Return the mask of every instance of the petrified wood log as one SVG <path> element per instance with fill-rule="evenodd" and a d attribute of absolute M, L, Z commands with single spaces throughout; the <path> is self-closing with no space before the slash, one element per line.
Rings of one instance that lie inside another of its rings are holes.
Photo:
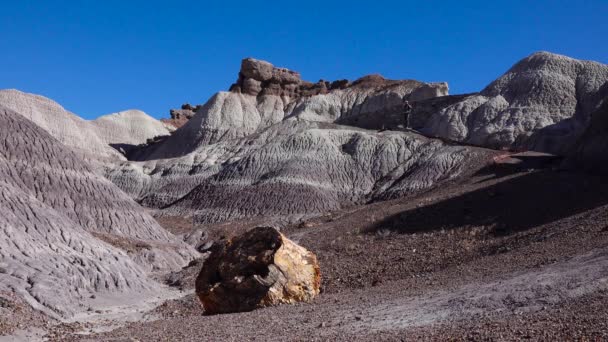
<path fill-rule="evenodd" d="M 205 314 L 212 314 L 249 311 L 266 306 L 312 300 L 320 291 L 320 271 L 316 256 L 311 252 L 289 240 L 275 229 L 270 227 L 257 227 L 223 244 L 213 245 L 211 252 L 196 280 L 196 292 L 203 305 Z"/>

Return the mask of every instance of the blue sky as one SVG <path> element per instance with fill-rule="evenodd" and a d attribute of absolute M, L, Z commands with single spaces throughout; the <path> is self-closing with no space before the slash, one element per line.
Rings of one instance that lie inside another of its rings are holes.
<path fill-rule="evenodd" d="M 156 117 L 168 117 L 168 110 L 184 103 L 203 103 L 216 91 L 225 90 L 236 80 L 241 58 L 251 56 L 299 71 L 306 80 L 356 78 L 372 72 L 394 79 L 412 78 L 424 81 L 448 81 L 453 94 L 480 90 L 518 60 L 535 51 L 544 50 L 580 58 L 608 63 L 608 1 L 421 1 L 237 1 L 208 3 L 201 1 L 22 1 L 3 1 L 0 13 L 0 88 L 14 88 L 50 97 L 68 109 L 86 118 L 126 109 L 139 108 Z"/>

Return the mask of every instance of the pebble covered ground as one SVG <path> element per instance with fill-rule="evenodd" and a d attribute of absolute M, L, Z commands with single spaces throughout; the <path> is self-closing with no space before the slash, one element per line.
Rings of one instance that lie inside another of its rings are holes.
<path fill-rule="evenodd" d="M 608 185 L 601 178 L 560 171 L 552 168 L 531 169 L 506 165 L 496 165 L 476 171 L 469 177 L 412 197 L 356 207 L 284 227 L 283 231 L 292 239 L 316 253 L 322 266 L 323 286 L 321 295 L 314 302 L 261 309 L 245 313 L 205 316 L 194 294 L 166 302 L 148 314 L 144 320 L 127 324 L 113 331 L 81 335 L 73 325 L 59 325 L 48 335 L 52 340 L 117 341 L 214 341 L 237 340 L 282 341 L 473 340 L 604 340 L 608 338 L 608 206 Z M 193 280 L 202 264 L 196 261 L 180 272 L 167 277 L 176 286 L 187 292 L 193 288 Z M 207 227 L 211 237 L 230 234 L 227 224 Z M 527 282 L 546 284 L 529 291 L 519 291 Z M 235 234 L 248 228 L 246 221 L 234 228 Z"/>

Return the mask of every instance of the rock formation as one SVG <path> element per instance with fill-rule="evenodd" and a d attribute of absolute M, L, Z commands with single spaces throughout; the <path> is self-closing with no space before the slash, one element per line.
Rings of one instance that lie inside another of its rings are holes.
<path fill-rule="evenodd" d="M 7 108 L 31 121 L 47 132 L 56 139 L 62 143 L 74 149 L 88 157 L 94 156 L 108 158 L 121 158 L 120 154 L 106 143 L 96 134 L 95 130 L 89 122 L 67 111 L 57 103 L 49 99 L 42 96 L 26 93 L 10 89 L 12 90 L 0 90 L 0 105 Z"/>
<path fill-rule="evenodd" d="M 592 114 L 590 124 L 571 149 L 564 164 L 567 167 L 573 169 L 583 169 L 595 173 L 604 174 L 608 169 L 608 95 L 603 101 L 601 106 Z"/>
<path fill-rule="evenodd" d="M 498 149 L 528 149 L 568 155 L 567 163 L 600 170 L 607 164 L 607 132 L 608 66 L 546 53 L 537 53 L 527 57 L 479 93 L 449 96 L 447 84 L 389 80 L 374 74 L 356 80 L 305 82 L 298 73 L 252 59 L 243 60 L 237 81 L 228 92 L 219 92 L 202 106 L 185 105 L 173 111 L 170 121 L 162 123 L 139 111 L 125 111 L 87 122 L 46 98 L 13 90 L 0 90 L 0 200 L 0 290 L 18 291 L 33 307 L 65 317 L 85 311 L 90 295 L 147 295 L 161 289 L 149 276 L 151 272 L 179 268 L 196 255 L 193 249 L 158 225 L 147 210 L 159 216 L 178 216 L 201 224 L 241 219 L 254 219 L 294 221 L 360 204 L 406 196 L 441 185 L 462 175 L 473 162 L 489 160 L 497 152 L 465 145 L 471 144 Z M 290 276 L 291 255 L 309 255 L 275 231 L 262 227 L 226 244 L 209 245 L 202 229 L 184 238 L 202 252 L 213 250 L 196 286 L 208 313 L 250 310 L 259 306 L 310 299 L 318 290 L 317 270 L 311 261 L 304 272 Z M 260 256 L 251 263 L 247 255 Z M 123 150 L 132 145 L 132 154 Z"/>
<path fill-rule="evenodd" d="M 68 317 L 76 313 L 86 311 L 90 295 L 101 293 L 119 295 L 141 293 L 143 298 L 160 291 L 160 286 L 147 277 L 149 272 L 179 268 L 188 262 L 195 254 L 191 249 L 160 227 L 148 213 L 110 182 L 99 175 L 76 153 L 58 141 L 44 130 L 18 113 L 0 106 L 0 185 L 0 289 L 17 291 L 33 306 L 50 314 Z M 37 121 L 49 123 L 48 129 L 56 129 L 51 120 L 41 120 L 38 116 Z M 116 248 L 111 245 L 112 241 L 118 241 Z"/>
<path fill-rule="evenodd" d="M 383 128 L 389 117 L 403 127 L 405 123 L 403 113 L 404 101 L 420 100 L 448 94 L 447 83 L 426 83 L 410 80 L 399 81 L 387 80 L 378 75 L 364 77 L 351 83 L 345 80 L 331 82 L 321 81 L 314 83 L 302 81 L 299 73 L 283 68 L 277 68 L 267 62 L 248 58 L 243 60 L 237 82 L 230 87 L 230 92 L 218 92 L 204 105 L 196 111 L 196 115 L 189 120 L 165 142 L 150 149 L 144 154 L 139 155 L 138 159 L 158 159 L 182 156 L 192 152 L 200 146 L 212 144 L 223 140 L 241 138 L 259 131 L 278 123 L 290 117 L 296 117 L 304 120 L 341 123 L 366 128 L 378 129 Z"/>
<path fill-rule="evenodd" d="M 187 154 L 199 146 L 227 139 L 242 137 L 292 116 L 305 120 L 329 122 L 371 129 L 415 129 L 426 135 L 490 148 L 528 150 L 564 154 L 586 127 L 591 114 L 597 107 L 601 98 L 600 89 L 608 80 L 608 66 L 594 62 L 583 61 L 545 52 L 537 52 L 518 62 L 502 76 L 478 93 L 447 97 L 447 83 L 424 83 L 410 80 L 402 81 L 387 80 L 378 75 L 367 76 L 353 82 L 343 81 L 310 83 L 301 80 L 299 73 L 275 67 L 270 63 L 253 59 L 243 59 L 238 81 L 230 87 L 231 93 L 219 93 L 210 100 L 184 129 L 147 158 L 165 158 Z"/>
<path fill-rule="evenodd" d="M 121 144 L 134 145 L 143 144 L 149 139 L 159 136 L 165 136 L 171 133 L 164 124 L 141 111 L 137 110 L 129 110 L 102 116 L 90 122 L 94 127 L 94 130 L 101 140 L 108 145 L 117 145 Z"/>
<path fill-rule="evenodd" d="M 564 56 L 539 51 L 515 64 L 510 70 L 479 93 L 448 99 L 434 99 L 414 104 L 412 115 L 415 119 L 415 127 L 425 134 L 460 142 L 493 148 L 510 148 L 564 154 L 588 124 L 590 116 L 602 98 L 600 90 L 608 81 L 608 66 L 599 63 L 572 59 Z M 429 101 L 435 105 L 428 105 Z"/>
<path fill-rule="evenodd" d="M 183 126 L 186 122 L 194 116 L 196 112 L 202 105 L 193 106 L 189 104 L 183 104 L 180 109 L 170 109 L 170 119 L 161 119 L 160 121 L 162 122 L 172 131 Z"/>
<path fill-rule="evenodd" d="M 275 305 L 309 301 L 319 294 L 321 277 L 316 255 L 291 241 L 272 227 L 257 227 L 225 243 L 213 247 L 196 280 L 196 292 L 204 308 L 206 314 L 212 314 L 249 311 L 262 307 Z"/>
<path fill-rule="evenodd" d="M 429 188 L 458 176 L 465 167 L 467 159 L 487 152 L 458 146 L 449 146 L 413 133 L 392 131 L 378 132 L 326 123 L 305 121 L 291 118 L 248 137 L 199 147 L 194 152 L 179 158 L 123 163 L 108 171 L 107 177 L 145 206 L 161 209 L 160 215 L 195 216 L 196 222 L 215 222 L 258 216 L 292 218 L 321 213 L 371 201 L 398 197 Z"/>
<path fill-rule="evenodd" d="M 124 160 L 124 156 L 113 145 L 134 145 L 143 144 L 149 139 L 159 136 L 171 134 L 169 130 L 159 121 L 138 110 L 130 110 L 102 116 L 95 120 L 89 121 L 83 119 L 74 114 L 67 111 L 57 103 L 47 98 L 14 90 L 0 90 L 0 105 L 32 121 L 62 143 L 78 152 L 87 159 L 94 162 L 98 162 L 102 159 L 118 160 Z"/>
<path fill-rule="evenodd" d="M 282 96 L 290 98 L 295 98 L 301 93 L 300 86 L 302 81 L 299 73 L 283 68 L 277 68 L 265 61 L 249 58 L 242 60 L 241 68 L 237 82 L 231 86 L 230 91 L 256 96 L 261 95 L 269 95 Z"/>
<path fill-rule="evenodd" d="M 414 133 L 365 131 L 353 126 L 375 129 L 404 127 L 406 123 L 404 112 L 408 107 L 408 101 L 417 101 L 447 94 L 446 83 L 429 84 L 411 80 L 400 81 L 388 80 L 378 75 L 370 75 L 354 81 L 319 82 L 316 87 L 301 80 L 299 74 L 262 61 L 244 59 L 238 79 L 229 92 L 220 92 L 197 110 L 197 114 L 169 137 L 147 146 L 130 156 L 142 162 L 123 163 L 107 170 L 106 176 L 145 206 L 160 209 L 159 215 L 195 216 L 196 222 L 216 222 L 262 215 L 270 217 L 300 217 L 376 200 L 392 198 L 429 188 L 440 182 L 454 178 L 462 171 L 461 162 L 476 151 L 465 148 L 447 146 Z"/>
<path fill-rule="evenodd" d="M 109 172 L 109 178 L 145 205 L 161 209 L 166 215 L 194 215 L 199 222 L 215 222 L 261 215 L 294 217 L 338 209 L 355 204 L 401 196 L 431 187 L 444 180 L 456 177 L 462 170 L 461 162 L 478 152 L 462 147 L 448 146 L 412 133 L 363 131 L 355 128 L 402 131 L 407 128 L 452 141 L 495 148 L 528 149 L 562 153 L 571 146 L 587 123 L 605 88 L 608 67 L 599 63 L 578 61 L 549 53 L 536 53 L 521 61 L 480 93 L 447 97 L 447 84 L 387 80 L 378 75 L 371 75 L 352 82 L 319 83 L 319 88 L 327 89 L 310 96 L 305 94 L 308 86 L 297 73 L 274 67 L 270 63 L 248 59 L 244 60 L 237 81 L 230 92 L 220 92 L 210 99 L 187 124 L 165 140 L 150 147 L 139 158 L 147 161 L 122 166 Z M 311 172 L 302 165 L 315 165 L 315 171 Z"/>

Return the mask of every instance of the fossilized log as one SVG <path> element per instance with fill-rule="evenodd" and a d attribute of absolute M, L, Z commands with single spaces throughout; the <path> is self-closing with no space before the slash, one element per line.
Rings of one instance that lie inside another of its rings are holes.
<path fill-rule="evenodd" d="M 196 281 L 196 292 L 203 305 L 206 314 L 213 314 L 248 311 L 267 306 L 312 300 L 320 291 L 320 270 L 315 254 L 289 240 L 275 229 L 270 227 L 257 227 L 223 244 L 215 244 Z"/>

